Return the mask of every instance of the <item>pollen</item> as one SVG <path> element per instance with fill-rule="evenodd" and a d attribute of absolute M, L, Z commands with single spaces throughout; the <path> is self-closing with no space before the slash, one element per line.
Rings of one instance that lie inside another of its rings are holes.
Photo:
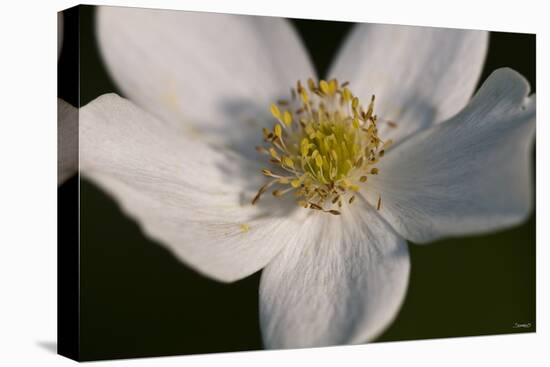
<path fill-rule="evenodd" d="M 251 204 L 256 204 L 262 195 L 271 188 L 273 196 L 280 197 L 292 192 L 299 206 L 340 216 L 342 205 L 355 203 L 357 191 L 368 190 L 368 176 L 380 174 L 377 164 L 391 144 L 391 140 L 383 141 L 378 134 L 377 117 L 374 113 L 375 95 L 364 107 L 358 97 L 352 94 L 347 81 L 341 85 L 336 79 L 315 81 L 309 78 L 306 89 L 299 80 L 295 88 L 291 88 L 292 100 L 280 100 L 270 106 L 270 111 L 275 121 L 272 130 L 263 128 L 264 146 L 257 148 L 258 152 L 266 155 L 266 162 L 271 165 L 261 171 L 270 180 L 260 188 Z M 375 206 L 380 209 L 380 196 Z"/>

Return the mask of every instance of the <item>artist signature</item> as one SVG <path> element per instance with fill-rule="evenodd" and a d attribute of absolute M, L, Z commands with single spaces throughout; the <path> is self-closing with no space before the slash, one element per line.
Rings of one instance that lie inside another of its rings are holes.
<path fill-rule="evenodd" d="M 515 324 L 514 322 L 513 328 L 531 328 L 532 325 L 531 322 L 525 323 L 520 323 L 516 322 Z"/>

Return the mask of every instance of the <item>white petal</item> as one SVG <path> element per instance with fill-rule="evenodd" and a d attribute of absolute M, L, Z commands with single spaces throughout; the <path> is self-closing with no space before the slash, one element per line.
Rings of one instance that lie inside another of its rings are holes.
<path fill-rule="evenodd" d="M 58 183 L 59 185 L 75 174 L 78 168 L 78 109 L 69 104 L 63 100 L 58 99 Z"/>
<path fill-rule="evenodd" d="M 101 7 L 98 12 L 98 28 L 100 48 L 111 74 L 126 96 L 144 109 L 169 122 L 176 124 L 190 124 L 201 132 L 208 132 L 214 135 L 209 138 L 234 146 L 240 146 L 241 141 L 253 138 L 256 143 L 261 136 L 260 127 L 273 124 L 268 107 L 280 97 L 288 97 L 291 88 L 298 80 L 315 75 L 306 53 L 295 32 L 285 19 L 276 18 L 193 12 L 116 7 Z"/>
<path fill-rule="evenodd" d="M 382 201 L 381 213 L 404 237 L 416 242 L 428 242 L 443 236 L 473 234 L 492 231 L 521 223 L 532 210 L 532 155 L 536 109 L 534 96 L 528 97 L 529 85 L 523 77 L 511 69 L 499 69 L 492 73 L 466 108 L 452 119 L 414 136 L 397 146 L 379 161 L 380 174 L 369 181 L 371 193 L 381 193 Z"/>
<path fill-rule="evenodd" d="M 81 172 L 115 197 L 127 214 L 137 220 L 147 234 L 169 248 L 180 259 L 204 274 L 223 281 L 232 281 L 249 275 L 265 266 L 284 245 L 292 241 L 293 233 L 300 228 L 301 220 L 280 201 L 275 209 L 268 206 L 271 194 L 255 206 L 250 205 L 250 201 L 263 180 L 259 168 L 232 153 L 214 149 L 171 128 L 129 102 L 111 93 L 100 97 L 80 110 L 80 152 Z"/>
<path fill-rule="evenodd" d="M 471 96 L 481 73 L 488 45 L 488 32 L 480 31 L 378 24 L 360 24 L 352 32 L 331 69 L 330 75 L 339 79 L 350 81 L 350 89 L 366 104 L 370 99 L 372 94 L 376 94 L 375 111 L 381 120 L 380 129 L 382 138 L 387 139 L 400 140 L 414 132 L 449 118 L 462 109 Z M 396 122 L 397 128 L 392 128 L 382 121 Z"/>
<path fill-rule="evenodd" d="M 269 348 L 287 348 L 323 346 L 352 343 L 363 343 L 376 337 L 392 322 L 398 311 L 406 294 L 410 265 L 407 245 L 367 203 L 359 201 L 356 205 L 363 206 L 362 210 L 350 210 L 337 217 L 323 213 L 309 217 L 304 226 L 308 230 L 302 234 L 296 245 L 287 247 L 263 270 L 260 287 L 260 318 L 264 344 Z"/>

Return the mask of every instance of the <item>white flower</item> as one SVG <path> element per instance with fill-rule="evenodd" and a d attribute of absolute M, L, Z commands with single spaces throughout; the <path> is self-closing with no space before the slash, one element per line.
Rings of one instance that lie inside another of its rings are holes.
<path fill-rule="evenodd" d="M 350 88 L 360 100 L 369 102 L 372 94 L 376 95 L 375 109 L 378 116 L 378 131 L 367 136 L 395 142 L 381 158 L 376 147 L 376 171 L 364 183 L 353 168 L 349 170 L 349 185 L 344 189 L 346 201 L 338 210 L 341 216 L 298 207 L 291 194 L 279 198 L 265 194 L 255 206 L 249 202 L 267 179 L 260 172 L 270 164 L 254 148 L 261 143 L 261 127 L 276 135 L 269 109 L 272 102 L 288 95 L 290 86 L 315 75 L 304 48 L 285 19 L 108 7 L 100 7 L 98 17 L 99 44 L 110 73 L 131 102 L 112 94 L 100 97 L 80 110 L 80 161 L 82 173 L 113 195 L 128 215 L 136 219 L 147 234 L 172 250 L 175 256 L 198 271 L 220 281 L 234 282 L 263 268 L 260 287 L 260 318 L 264 344 L 270 348 L 317 346 L 365 342 L 378 336 L 395 317 L 406 292 L 410 266 L 406 239 L 422 243 L 449 236 L 487 232 L 518 224 L 527 217 L 532 207 L 530 158 L 535 126 L 535 103 L 525 79 L 510 69 L 496 70 L 469 102 L 484 62 L 488 39 L 487 32 L 401 26 L 357 25 L 331 68 L 329 76 L 350 82 Z M 285 130 L 284 137 L 291 139 L 302 130 Z M 284 120 L 284 108 L 272 113 Z M 325 201 L 328 210 L 334 197 L 334 192 Z M 299 153 L 288 154 L 298 165 Z M 364 148 L 368 142 L 362 138 L 355 142 Z M 298 199 L 316 200 L 302 193 Z M 361 121 L 366 130 L 373 122 Z"/>

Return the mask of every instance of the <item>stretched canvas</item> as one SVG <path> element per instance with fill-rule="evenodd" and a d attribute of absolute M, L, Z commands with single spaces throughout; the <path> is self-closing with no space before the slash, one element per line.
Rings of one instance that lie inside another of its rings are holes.
<path fill-rule="evenodd" d="M 58 86 L 58 353 L 79 361 L 271 349 L 304 348 L 438 338 L 535 332 L 535 307 L 535 35 L 393 24 L 378 24 L 107 6 L 78 6 L 59 13 Z"/>

